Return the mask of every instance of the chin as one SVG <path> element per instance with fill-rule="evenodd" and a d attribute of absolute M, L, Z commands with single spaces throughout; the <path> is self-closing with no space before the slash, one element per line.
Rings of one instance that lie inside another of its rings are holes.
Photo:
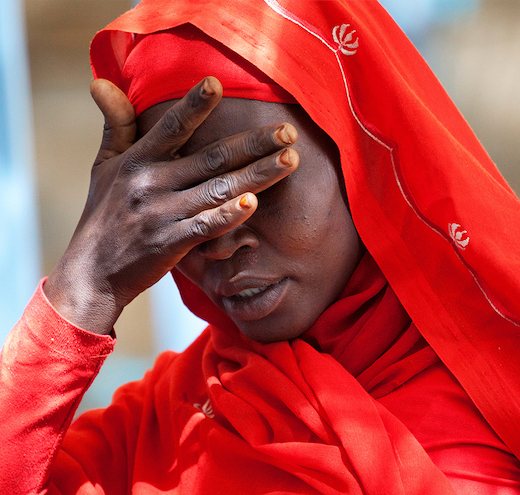
<path fill-rule="evenodd" d="M 270 325 L 266 327 L 266 325 L 254 324 L 257 322 L 246 322 L 249 324 L 236 324 L 242 334 L 250 340 L 264 344 L 287 341 L 293 340 L 303 334 L 308 328 L 294 327 L 286 328 L 278 326 Z M 272 329 L 276 327 L 276 331 Z"/>

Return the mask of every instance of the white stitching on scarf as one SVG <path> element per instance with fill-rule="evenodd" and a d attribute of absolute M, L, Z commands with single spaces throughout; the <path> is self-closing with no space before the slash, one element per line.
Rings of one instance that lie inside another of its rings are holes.
<path fill-rule="evenodd" d="M 301 22 L 290 12 L 282 6 L 275 0 L 263 0 L 269 7 L 280 15 L 288 20 L 293 23 L 297 25 L 319 40 L 328 47 L 331 51 L 336 52 L 336 49 L 329 44 L 329 43 L 316 33 L 306 26 Z"/>
<path fill-rule="evenodd" d="M 350 24 L 343 24 L 334 27 L 332 33 L 334 41 L 339 45 L 337 50 L 341 51 L 345 55 L 352 55 L 356 54 L 359 46 L 359 36 L 353 41 L 354 34 L 356 33 L 356 30 L 352 30 L 347 33 L 346 31 L 350 26 Z"/>
<path fill-rule="evenodd" d="M 457 247 L 462 250 L 465 250 L 469 243 L 470 239 L 467 231 L 462 229 L 461 225 L 456 223 L 450 223 L 448 226 L 449 234 L 451 238 L 454 242 Z"/>
<path fill-rule="evenodd" d="M 340 50 L 333 47 L 324 39 L 318 34 L 298 20 L 296 16 L 282 6 L 275 0 L 263 0 L 270 8 L 289 21 L 299 26 L 307 32 L 319 40 L 331 50 L 334 54 L 340 69 L 350 110 L 353 117 L 360 127 L 370 138 L 389 151 L 394 175 L 397 184 L 403 198 L 417 217 L 428 227 L 442 237 L 448 240 L 448 237 L 444 231 L 429 223 L 424 220 L 420 213 L 410 201 L 404 190 L 398 175 L 394 155 L 394 148 L 385 143 L 367 129 L 363 124 L 357 115 L 353 106 L 352 100 L 349 87 L 340 56 Z M 459 252 L 469 244 L 469 238 L 461 236 L 461 242 L 467 244 L 460 247 L 457 241 L 457 236 L 458 230 L 455 234 L 455 239 L 451 236 L 451 232 L 449 227 L 450 237 L 456 244 L 460 248 L 454 252 L 459 259 L 466 267 L 478 287 L 494 311 L 501 317 L 520 328 L 520 324 L 503 313 L 491 300 L 487 292 L 481 284 L 472 269 L 466 263 Z"/>

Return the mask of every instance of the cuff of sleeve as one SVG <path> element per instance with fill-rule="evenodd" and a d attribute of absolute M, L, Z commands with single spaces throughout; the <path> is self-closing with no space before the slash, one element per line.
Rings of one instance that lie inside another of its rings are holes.
<path fill-rule="evenodd" d="M 82 329 L 74 325 L 61 316 L 50 303 L 43 290 L 45 278 L 40 281 L 39 286 L 25 310 L 22 320 L 27 328 L 37 340 L 51 351 L 75 359 L 79 354 L 83 357 L 103 359 L 112 352 L 116 342 L 114 329 L 110 335 L 99 335 Z"/>

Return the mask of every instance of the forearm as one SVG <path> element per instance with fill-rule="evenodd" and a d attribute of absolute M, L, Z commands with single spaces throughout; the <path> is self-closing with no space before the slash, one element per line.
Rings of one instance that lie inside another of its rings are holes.
<path fill-rule="evenodd" d="M 111 336 L 98 336 L 75 327 L 55 312 L 46 299 L 41 286 L 27 307 L 23 317 L 7 338 L 0 359 L 0 436 L 2 440 L 0 448 L 0 493 L 19 494 L 39 493 L 45 483 L 62 438 L 72 419 L 77 406 L 83 394 L 96 375 L 104 359 L 113 350 L 114 340 Z"/>

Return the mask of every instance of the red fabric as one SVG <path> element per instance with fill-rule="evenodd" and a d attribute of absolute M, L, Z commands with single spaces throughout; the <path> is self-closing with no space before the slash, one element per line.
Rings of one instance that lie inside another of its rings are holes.
<path fill-rule="evenodd" d="M 511 494 L 520 492 L 520 462 L 504 449 L 504 445 L 484 420 L 458 382 L 442 363 L 438 362 L 419 375 L 406 382 L 404 386 L 377 400 L 407 426 L 424 448 L 439 469 L 446 475 L 457 494 L 484 495 Z"/>
<path fill-rule="evenodd" d="M 80 398 L 114 344 L 110 337 L 89 334 L 67 323 L 52 309 L 40 288 L 10 336 L 0 359 L 0 409 L 2 441 L 0 448 L 0 492 L 15 495 L 87 495 L 192 493 L 360 493 L 350 470 L 375 458 L 371 473 L 360 478 L 368 493 L 384 493 L 407 468 L 385 457 L 385 450 L 372 452 L 372 442 L 384 430 L 383 444 L 389 441 L 400 451 L 418 446 L 406 433 L 407 445 L 398 443 L 403 427 L 390 412 L 406 423 L 435 462 L 445 471 L 458 494 L 485 495 L 515 495 L 520 493 L 519 462 L 508 453 L 451 374 L 439 361 L 378 401 L 367 401 L 367 394 L 343 367 L 327 354 L 320 354 L 303 341 L 262 346 L 260 354 L 238 347 L 223 333 L 215 344 L 209 329 L 183 354 L 163 353 L 142 381 L 127 384 L 118 390 L 109 409 L 86 412 L 66 431 Z M 403 493 L 435 493 L 435 486 L 417 486 L 418 476 L 405 476 Z M 342 444 L 356 444 L 356 453 L 351 459 L 345 456 Z M 420 448 L 415 468 L 422 470 L 424 452 Z M 353 399 L 346 403 L 336 401 L 343 394 Z M 323 388 L 323 379 L 331 376 Z"/>
<path fill-rule="evenodd" d="M 177 28 L 150 36 L 137 35 L 121 72 L 121 86 L 134 106 L 137 116 L 146 109 L 160 102 L 183 97 L 192 86 L 208 75 L 217 75 L 223 85 L 225 97 L 236 97 L 275 102 L 294 103 L 294 98 L 257 68 L 228 48 L 212 39 L 196 28 L 188 24 Z"/>
<path fill-rule="evenodd" d="M 515 454 L 520 456 L 520 362 L 518 358 L 520 301 L 517 296 L 520 279 L 520 242 L 519 202 L 414 47 L 375 0 L 345 0 L 332 2 L 288 0 L 254 0 L 249 2 L 195 1 L 173 4 L 168 0 L 144 0 L 139 6 L 97 35 L 92 42 L 92 61 L 95 75 L 117 80 L 133 33 L 151 33 L 189 22 L 251 62 L 295 97 L 317 124 L 333 138 L 340 151 L 348 197 L 357 230 L 417 328 L 463 386 L 488 421 Z M 217 322 L 221 319 L 201 298 L 194 307 Z M 184 290 L 187 300 L 199 293 L 192 287 Z"/>
<path fill-rule="evenodd" d="M 517 299 L 519 254 L 518 201 L 420 56 L 377 2 L 348 0 L 334 2 L 277 0 L 224 3 L 217 0 L 174 5 L 162 0 L 144 0 L 138 7 L 109 26 L 92 41 L 92 61 L 95 75 L 117 80 L 131 47 L 128 32 L 144 34 L 168 29 L 189 22 L 254 64 L 296 98 L 317 124 L 333 138 L 340 151 L 346 188 L 356 228 L 390 285 L 364 335 L 361 319 L 372 316 L 366 311 L 351 333 L 336 334 L 335 322 L 353 317 L 343 298 L 320 317 L 318 338 L 314 327 L 304 338 L 335 357 L 343 370 L 351 369 L 373 396 L 383 397 L 433 361 L 431 350 L 414 331 L 418 330 L 464 387 L 494 429 L 515 453 L 520 455 L 520 393 L 518 352 L 520 310 Z M 369 491 L 375 487 L 366 481 L 378 460 L 392 458 L 382 430 L 373 438 L 369 432 L 379 422 L 368 414 L 363 422 L 349 408 L 351 381 L 336 369 L 330 372 L 320 357 L 298 340 L 289 346 L 301 370 L 308 365 L 322 375 L 320 381 L 304 375 L 315 396 L 334 392 L 336 406 L 353 422 L 356 441 L 351 443 L 341 434 L 344 424 L 332 426 L 348 459 L 364 459 L 353 465 L 359 484 Z M 243 391 L 257 381 L 248 365 L 266 350 L 251 344 L 252 353 L 238 350 L 246 344 L 197 288 L 178 275 L 177 280 L 187 305 L 214 325 L 213 340 L 218 360 L 227 356 L 239 365 L 215 364 L 206 380 L 213 385 L 213 398 L 220 412 L 241 405 L 237 391 L 221 377 L 244 377 Z M 384 491 L 402 490 L 399 480 L 431 476 L 426 460 L 409 444 L 396 455 L 414 473 L 403 471 L 395 479 L 389 473 Z M 247 394 L 254 407 L 234 427 L 255 446 L 261 431 L 252 426 L 262 407 L 276 418 L 276 410 L 265 397 Z M 414 323 L 404 332 L 386 327 L 385 339 L 370 338 L 371 334 L 398 306 L 384 304 L 392 299 L 394 291 Z M 353 392 L 352 400 L 363 410 L 370 411 L 370 396 Z M 332 390 L 334 372 L 350 385 L 349 391 Z M 332 422 L 330 404 L 318 403 L 318 410 Z M 363 456 L 364 437 L 372 441 L 369 451 L 377 457 Z M 296 407 L 303 422 L 312 417 L 309 409 Z M 289 408 L 296 404 L 294 394 L 279 400 Z M 400 443 L 409 441 L 408 431 L 399 431 Z M 287 454 L 277 446 L 270 449 L 282 458 Z M 426 411 L 424 405 L 414 409 L 417 418 Z M 381 418 L 393 439 L 397 432 Z M 387 345 L 380 359 L 377 355 L 378 345 Z M 272 364 L 277 356 L 269 354 L 266 359 Z M 321 458 L 317 448 L 313 458 Z"/>
<path fill-rule="evenodd" d="M 329 354 L 341 364 L 375 398 L 383 397 L 397 388 L 412 377 L 438 361 L 438 357 L 427 344 L 412 322 L 371 256 L 367 252 L 350 279 L 339 300 L 324 312 L 316 322 L 302 337 L 321 351 Z"/>
<path fill-rule="evenodd" d="M 305 478 L 306 483 L 317 488 L 320 493 L 328 493 L 321 481 L 323 473 L 334 474 L 336 487 L 341 492 L 381 493 L 383 486 L 396 493 L 427 493 L 425 486 L 433 493 L 449 492 L 448 484 L 433 473 L 428 457 L 402 424 L 394 431 L 393 416 L 373 400 L 387 394 L 439 360 L 419 334 L 370 255 L 366 253 L 344 290 L 339 301 L 332 305 L 303 336 L 290 344 L 282 343 L 265 346 L 250 341 L 241 335 L 230 320 L 213 308 L 208 299 L 203 306 L 200 291 L 180 275 L 176 274 L 179 287 L 186 303 L 213 322 L 212 339 L 205 348 L 203 366 L 206 383 L 210 384 L 212 409 L 256 450 L 263 452 L 264 444 L 269 446 L 268 452 L 275 462 L 289 459 L 298 465 L 315 465 L 320 460 L 318 472 Z M 199 469 L 204 469 L 213 480 L 224 475 L 199 461 Z M 339 447 L 341 461 L 326 454 L 332 446 Z M 297 443 L 297 452 L 289 451 L 283 446 L 286 442 Z M 240 450 L 243 460 L 251 457 L 252 451 Z M 283 463 L 287 472 L 294 472 L 291 463 Z M 308 493 L 303 489 L 293 485 L 295 492 Z M 324 422 L 328 427 L 323 431 L 317 426 Z M 269 484 L 261 484 L 261 490 L 269 490 Z M 378 477 L 373 476 L 374 470 L 382 474 Z M 292 493 L 289 487 L 280 491 Z M 422 482 L 431 477 L 424 487 Z M 397 439 L 399 446 L 391 445 Z"/>
<path fill-rule="evenodd" d="M 412 46 L 374 0 L 333 2 L 285 0 L 283 7 L 273 0 L 240 2 L 146 0 L 97 36 L 91 45 L 94 71 L 117 81 L 135 37 L 130 34 L 165 30 L 189 21 L 248 60 L 292 94 L 336 142 L 342 155 L 343 172 L 356 227 L 385 277 L 367 255 L 341 297 L 302 339 L 265 345 L 249 342 L 193 287 L 180 280 L 181 289 L 188 304 L 213 324 L 183 355 L 164 354 L 142 382 L 127 385 L 117 392 L 112 407 L 84 415 L 70 428 L 58 449 L 77 402 L 113 343 L 74 328 L 55 314 L 43 297 L 30 306 L 7 343 L 2 360 L 2 418 L 6 417 L 0 477 L 8 493 L 106 494 L 111 493 L 285 493 L 452 494 L 447 478 L 461 493 L 518 492 L 519 465 L 477 411 L 457 381 L 463 385 L 495 431 L 518 453 L 518 309 L 516 300 L 518 251 L 517 201 Z M 425 336 L 443 362 L 437 359 L 416 331 Z"/>
<path fill-rule="evenodd" d="M 112 352 L 115 342 L 111 336 L 100 336 L 79 329 L 63 319 L 48 302 L 40 284 L 33 298 L 25 310 L 23 317 L 6 339 L 0 357 L 0 436 L 2 440 L 0 450 L 0 493 L 14 495 L 41 493 L 43 486 L 47 484 L 51 465 L 57 454 L 61 440 L 85 391 L 97 374 L 107 355 Z"/>
<path fill-rule="evenodd" d="M 438 357 L 420 334 L 394 293 L 369 253 L 366 253 L 350 279 L 339 300 L 326 310 L 315 323 L 301 338 L 321 352 L 329 354 L 341 364 L 376 399 L 391 392 L 415 375 L 438 361 Z M 242 336 L 231 320 L 217 310 L 205 295 L 180 273 L 175 270 L 175 278 L 186 305 L 202 318 L 212 323 L 218 331 L 224 331 L 238 342 L 244 341 L 256 348 L 255 344 Z"/>

